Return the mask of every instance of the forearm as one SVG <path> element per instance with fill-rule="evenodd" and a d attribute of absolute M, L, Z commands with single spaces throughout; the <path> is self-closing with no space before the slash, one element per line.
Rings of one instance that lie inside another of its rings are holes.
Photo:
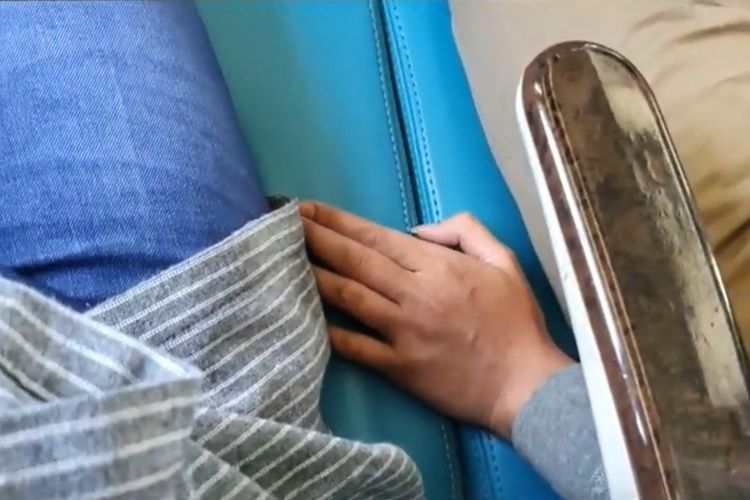
<path fill-rule="evenodd" d="M 585 383 L 580 365 L 574 364 L 558 370 L 539 386 L 518 413 L 511 430 L 511 437 L 514 445 L 519 451 L 553 487 L 562 497 L 580 499 L 608 499 L 608 487 Z"/>

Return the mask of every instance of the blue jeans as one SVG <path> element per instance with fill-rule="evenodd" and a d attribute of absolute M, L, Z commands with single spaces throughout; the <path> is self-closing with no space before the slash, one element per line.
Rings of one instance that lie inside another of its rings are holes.
<path fill-rule="evenodd" d="M 0 243 L 0 268 L 78 309 L 88 308 L 218 241 L 268 209 L 231 106 L 230 99 L 204 29 L 192 3 L 90 2 L 0 3 Z"/>

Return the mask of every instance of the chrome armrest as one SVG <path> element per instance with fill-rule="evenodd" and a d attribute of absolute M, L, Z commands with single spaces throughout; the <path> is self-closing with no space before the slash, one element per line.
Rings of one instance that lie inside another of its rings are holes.
<path fill-rule="evenodd" d="M 720 276 L 691 197 L 689 186 L 650 88 L 635 68 L 622 56 L 602 46 L 585 42 L 568 42 L 547 49 L 528 66 L 522 78 L 517 101 L 520 122 L 548 226 L 568 312 L 578 344 L 613 498 L 750 498 L 750 413 L 746 360 Z"/>

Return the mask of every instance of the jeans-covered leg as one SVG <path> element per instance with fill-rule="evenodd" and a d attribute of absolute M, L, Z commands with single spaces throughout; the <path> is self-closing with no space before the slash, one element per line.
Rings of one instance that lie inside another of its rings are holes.
<path fill-rule="evenodd" d="M 88 308 L 212 244 L 268 209 L 264 199 L 219 69 L 200 20 L 191 2 L 0 2 L 0 231 L 0 265 L 37 287 L 80 309 Z"/>

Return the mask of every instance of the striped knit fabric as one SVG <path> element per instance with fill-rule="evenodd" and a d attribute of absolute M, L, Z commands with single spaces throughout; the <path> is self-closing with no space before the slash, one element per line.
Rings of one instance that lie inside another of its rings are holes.
<path fill-rule="evenodd" d="M 204 498 L 208 499 L 293 498 L 307 499 L 342 498 L 410 499 L 423 497 L 420 476 L 413 462 L 399 449 L 389 444 L 365 444 L 331 436 L 321 420 L 318 407 L 323 372 L 329 353 L 323 314 L 305 252 L 301 225 L 294 202 L 286 204 L 202 253 L 82 315 L 65 308 L 18 283 L 0 279 L 0 498 Z"/>

